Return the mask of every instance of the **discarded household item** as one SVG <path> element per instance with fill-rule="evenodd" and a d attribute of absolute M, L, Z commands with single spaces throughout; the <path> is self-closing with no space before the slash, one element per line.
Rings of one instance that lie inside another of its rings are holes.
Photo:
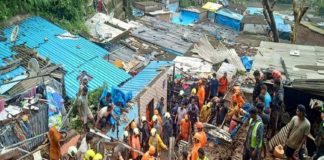
<path fill-rule="evenodd" d="M 290 53 L 291 56 L 300 56 L 300 51 L 298 50 L 291 50 Z"/>
<path fill-rule="evenodd" d="M 283 158 L 284 154 L 284 150 L 282 145 L 277 145 L 279 146 L 276 146 L 273 152 L 274 157 L 279 158 Z"/>

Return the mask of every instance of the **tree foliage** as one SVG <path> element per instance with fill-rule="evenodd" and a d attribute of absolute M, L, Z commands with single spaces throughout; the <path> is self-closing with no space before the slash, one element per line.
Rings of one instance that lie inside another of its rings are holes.
<path fill-rule="evenodd" d="M 60 25 L 66 29 L 73 32 L 82 32 L 87 30 L 84 26 L 84 19 L 88 14 L 93 12 L 93 8 L 86 5 L 89 4 L 89 0 L 1 0 L 0 7 L 0 22 L 5 21 L 14 16 L 18 14 L 33 14 L 42 16 Z"/>

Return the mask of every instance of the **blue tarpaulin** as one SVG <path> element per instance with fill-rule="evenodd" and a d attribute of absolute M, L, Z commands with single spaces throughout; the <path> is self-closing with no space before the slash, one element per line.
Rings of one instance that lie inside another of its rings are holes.
<path fill-rule="evenodd" d="M 286 24 L 284 21 L 284 20 L 281 15 L 274 15 L 275 20 L 278 32 L 279 32 L 279 37 L 283 39 L 290 40 L 290 36 L 292 31 L 291 29 L 291 25 L 290 24 Z"/>
<path fill-rule="evenodd" d="M 183 10 L 181 11 L 179 16 L 176 16 L 172 18 L 172 23 L 178 24 L 186 26 L 195 22 L 198 22 L 199 20 L 199 13 L 189 11 L 185 10 Z"/>
<path fill-rule="evenodd" d="M 263 15 L 263 8 L 249 7 L 247 7 L 247 9 L 245 11 L 246 14 L 249 15 Z"/>
<path fill-rule="evenodd" d="M 122 103 L 123 106 L 125 106 L 127 102 L 131 100 L 132 98 L 132 94 L 133 93 L 129 92 L 126 93 L 118 88 L 113 87 L 111 88 L 112 100 L 115 105 L 119 102 Z"/>
<path fill-rule="evenodd" d="M 251 70 L 253 62 L 252 58 L 247 56 L 243 56 L 242 55 L 241 60 L 245 68 L 248 72 Z"/>
<path fill-rule="evenodd" d="M 243 15 L 238 14 L 227 9 L 220 9 L 222 10 L 218 10 L 215 15 L 215 23 L 229 27 L 237 31 L 240 31 L 241 27 L 241 21 L 243 17 Z"/>

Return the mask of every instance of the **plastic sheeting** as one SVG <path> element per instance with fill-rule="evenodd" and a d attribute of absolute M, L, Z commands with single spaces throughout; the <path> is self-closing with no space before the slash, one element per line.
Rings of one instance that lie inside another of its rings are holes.
<path fill-rule="evenodd" d="M 241 60 L 245 68 L 248 72 L 251 70 L 253 62 L 252 58 L 247 56 L 243 56 L 242 55 Z"/>
<path fill-rule="evenodd" d="M 284 20 L 281 15 L 274 15 L 275 20 L 277 28 L 279 33 L 279 37 L 283 39 L 290 40 L 290 36 L 292 31 L 291 29 L 291 25 L 290 24 L 286 24 L 284 21 Z"/>
<path fill-rule="evenodd" d="M 207 10 L 211 12 L 215 12 L 223 6 L 223 5 L 211 2 L 207 2 L 202 8 Z"/>
<path fill-rule="evenodd" d="M 192 12 L 190 11 L 183 10 L 181 11 L 179 16 L 176 16 L 172 18 L 172 23 L 178 24 L 186 26 L 199 21 L 199 13 Z"/>
<path fill-rule="evenodd" d="M 221 24 L 222 25 L 227 26 L 237 31 L 240 31 L 241 27 L 241 21 L 243 17 L 242 15 L 229 11 L 231 10 L 226 9 L 222 9 L 218 11 L 217 10 L 215 17 L 215 23 Z"/>
<path fill-rule="evenodd" d="M 112 89 L 111 87 L 112 100 L 114 104 L 117 104 L 118 102 L 122 103 L 122 106 L 125 106 L 127 102 L 129 102 L 132 98 L 132 94 L 133 93 L 129 92 L 126 93 L 118 88 L 113 87 Z"/>

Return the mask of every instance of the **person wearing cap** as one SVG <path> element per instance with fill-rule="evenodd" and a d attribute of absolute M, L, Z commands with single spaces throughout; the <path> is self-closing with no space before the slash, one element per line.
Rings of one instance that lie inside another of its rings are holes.
<path fill-rule="evenodd" d="M 220 97 L 224 97 L 225 94 L 228 89 L 228 85 L 227 72 L 224 72 L 223 76 L 219 79 L 218 95 Z"/>
<path fill-rule="evenodd" d="M 88 120 L 88 118 L 93 121 L 94 119 L 94 118 L 88 105 L 88 81 L 87 77 L 84 77 L 81 82 L 79 90 L 77 94 L 77 98 L 76 102 L 78 111 L 80 115 L 80 117 L 83 123 L 83 125 L 86 125 Z"/>
<path fill-rule="evenodd" d="M 162 126 L 159 121 L 158 118 L 158 116 L 157 115 L 153 115 L 152 118 L 151 124 L 151 128 L 155 128 L 156 129 L 158 134 L 161 135 L 162 131 Z"/>
<path fill-rule="evenodd" d="M 262 149 L 264 156 L 265 157 L 267 152 L 265 144 L 266 136 L 267 132 L 267 128 L 269 124 L 270 120 L 270 116 L 269 115 L 264 113 L 264 103 L 258 103 L 256 106 L 258 115 L 260 116 L 264 125 L 264 136 L 263 136 L 265 140 L 264 139 Z"/>
<path fill-rule="evenodd" d="M 205 132 L 203 130 L 203 123 L 202 122 L 198 122 L 196 123 L 196 127 L 197 131 L 196 134 L 199 134 L 201 138 L 200 141 L 201 139 L 200 143 L 201 141 L 201 147 L 204 147 L 206 145 L 207 141 L 207 136 Z"/>
<path fill-rule="evenodd" d="M 218 95 L 218 92 L 219 88 L 218 90 L 219 85 L 219 81 L 218 81 L 216 73 L 214 73 L 213 72 L 212 77 L 209 82 L 210 86 L 210 97 L 208 98 L 212 98 Z"/>
<path fill-rule="evenodd" d="M 133 130 L 133 134 L 134 135 L 130 136 L 129 141 L 129 145 L 133 148 L 139 150 L 141 150 L 140 139 L 140 133 L 138 128 L 134 128 Z M 130 153 L 133 160 L 135 160 L 139 159 L 139 155 L 140 157 L 139 153 L 135 152 L 131 150 L 131 153 Z"/>
<path fill-rule="evenodd" d="M 236 102 L 237 106 L 237 107 L 241 108 L 244 104 L 245 102 L 241 94 L 240 88 L 239 86 L 235 86 L 233 92 L 234 92 L 232 96 L 231 97 L 231 105 L 232 109 L 236 107 L 232 104 L 235 102 Z"/>
<path fill-rule="evenodd" d="M 205 105 L 204 105 L 200 113 L 199 120 L 200 122 L 204 122 L 204 123 L 208 121 L 210 116 L 211 116 L 212 107 L 211 107 L 213 104 L 213 102 L 209 102 Z"/>
<path fill-rule="evenodd" d="M 255 108 L 251 108 L 249 112 L 251 120 L 250 118 L 249 126 L 246 139 L 244 146 L 244 151 L 243 160 L 251 160 L 249 159 L 256 160 L 260 160 L 261 158 L 261 152 L 263 141 L 263 130 L 264 128 L 261 117 L 257 115 L 257 109 Z"/>
<path fill-rule="evenodd" d="M 324 105 L 323 105 L 320 110 L 321 112 L 321 118 L 322 122 L 321 123 L 318 131 L 317 134 L 315 141 L 315 144 L 317 148 L 316 153 L 316 157 L 315 155 L 314 160 L 318 159 L 319 157 L 324 156 Z"/>
<path fill-rule="evenodd" d="M 199 156 L 198 151 L 200 147 L 201 149 L 201 135 L 197 133 L 196 133 L 193 138 L 194 144 L 189 156 L 190 158 L 190 160 L 197 160 Z"/>
<path fill-rule="evenodd" d="M 77 146 L 71 146 L 68 148 L 67 157 L 64 159 L 69 160 L 77 160 L 77 151 L 78 151 L 76 147 Z"/>
<path fill-rule="evenodd" d="M 88 132 L 84 138 L 82 140 L 80 145 L 78 149 L 77 155 L 78 159 L 83 159 L 84 155 L 87 151 L 88 150 L 90 149 L 90 144 L 91 146 L 94 137 L 93 133 L 89 132 Z"/>
<path fill-rule="evenodd" d="M 96 153 L 96 154 L 93 158 L 92 160 L 103 160 L 103 158 L 102 154 L 98 153 Z"/>
<path fill-rule="evenodd" d="M 256 104 L 256 100 L 257 96 L 259 96 L 261 92 L 261 86 L 263 85 L 263 81 L 262 80 L 260 71 L 256 70 L 257 71 L 254 71 L 253 75 L 255 79 L 255 84 L 252 95 L 252 99 L 254 104 Z"/>
<path fill-rule="evenodd" d="M 271 137 L 278 132 L 277 131 L 281 128 L 280 127 L 282 114 L 284 113 L 284 90 L 280 80 L 274 80 L 273 89 L 272 102 L 270 106 L 271 110 L 270 108 L 271 115 L 270 113 L 270 127 L 271 134 L 268 135 Z"/>
<path fill-rule="evenodd" d="M 96 154 L 94 150 L 90 149 L 86 151 L 84 157 L 84 159 L 82 160 L 93 160 L 93 158 L 94 158 Z"/>
<path fill-rule="evenodd" d="M 170 137 L 174 136 L 173 135 L 173 122 L 171 118 L 171 116 L 169 112 L 166 112 L 164 116 L 164 121 L 162 126 L 163 128 L 163 135 L 162 135 L 164 143 L 168 146 L 169 145 Z"/>
<path fill-rule="evenodd" d="M 153 146 L 150 146 L 148 151 L 144 154 L 141 160 L 154 160 L 155 158 L 154 157 L 156 150 L 157 149 Z"/>
<path fill-rule="evenodd" d="M 168 150 L 166 145 L 164 143 L 160 137 L 160 135 L 158 134 L 156 129 L 154 128 L 152 128 L 151 131 L 151 135 L 149 139 L 149 144 L 150 146 L 154 146 L 157 150 L 158 151 L 160 151 L 164 149 L 164 150 Z"/>
<path fill-rule="evenodd" d="M 192 126 L 191 125 L 192 131 L 193 133 L 194 131 L 194 127 L 193 125 L 198 121 L 199 111 L 197 104 L 197 102 L 193 99 L 192 99 L 190 104 L 188 106 L 188 111 L 187 113 L 189 116 L 190 121 Z"/>
<path fill-rule="evenodd" d="M 157 117 L 157 119 L 160 124 L 161 126 L 162 124 L 162 118 L 160 114 L 159 113 L 158 109 L 154 109 L 154 115 L 158 116 Z"/>
<path fill-rule="evenodd" d="M 177 139 L 177 143 L 179 140 L 183 140 L 187 142 L 189 141 L 189 137 L 191 129 L 191 123 L 189 119 L 189 116 L 186 114 L 184 118 L 181 120 L 180 125 L 180 132 Z"/>
<path fill-rule="evenodd" d="M 199 148 L 198 151 L 198 160 L 209 160 L 205 154 L 205 150 L 204 152 L 203 148 Z"/>
<path fill-rule="evenodd" d="M 142 124 L 140 129 L 141 133 L 141 137 L 142 137 L 141 141 L 141 145 L 145 151 L 146 150 L 147 150 L 149 146 L 148 147 L 148 142 L 150 135 L 150 128 L 145 116 L 142 116 L 141 118 L 141 122 Z"/>
<path fill-rule="evenodd" d="M 198 106 L 200 111 L 204 103 L 205 99 L 205 92 L 206 94 L 205 89 L 205 87 L 202 80 L 200 79 L 198 82 L 198 90 L 197 94 L 198 98 Z"/>
<path fill-rule="evenodd" d="M 306 113 L 306 109 L 304 105 L 300 104 L 297 107 L 296 113 L 296 117 L 295 115 L 288 124 L 289 128 L 288 135 L 286 145 L 285 153 L 288 159 L 294 159 L 294 152 L 302 146 L 305 142 L 307 138 L 307 135 L 310 134 L 310 123 L 306 117 L 305 118 Z"/>
<path fill-rule="evenodd" d="M 197 89 L 193 87 L 191 90 L 191 95 L 190 93 L 189 101 L 191 102 L 192 99 L 195 99 L 197 103 L 198 101 Z M 188 102 L 187 101 L 187 103 L 188 103 Z"/>
<path fill-rule="evenodd" d="M 264 112 L 269 115 L 270 115 L 270 106 L 272 99 L 269 93 L 268 92 L 267 86 L 264 84 L 261 86 L 261 93 L 260 95 L 264 96 Z"/>
<path fill-rule="evenodd" d="M 111 93 L 107 92 L 105 96 L 106 97 L 101 98 L 99 102 L 98 112 L 101 108 L 102 108 L 107 106 L 112 103 Z"/>

